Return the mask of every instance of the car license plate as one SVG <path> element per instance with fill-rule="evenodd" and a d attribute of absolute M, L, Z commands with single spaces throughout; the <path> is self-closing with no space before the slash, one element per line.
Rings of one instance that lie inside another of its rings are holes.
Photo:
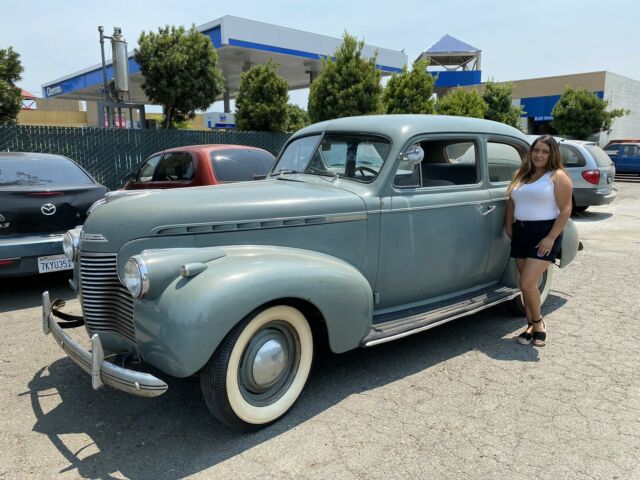
<path fill-rule="evenodd" d="M 46 273 L 67 270 L 73 269 L 73 263 L 65 255 L 61 254 L 59 255 L 54 255 L 48 256 L 38 257 L 38 269 L 39 273 Z"/>

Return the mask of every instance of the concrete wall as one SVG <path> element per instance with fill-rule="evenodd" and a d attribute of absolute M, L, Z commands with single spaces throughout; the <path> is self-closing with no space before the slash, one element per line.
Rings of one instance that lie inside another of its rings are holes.
<path fill-rule="evenodd" d="M 600 139 L 600 144 L 606 143 L 610 139 L 633 138 L 640 138 L 640 81 L 621 76 L 610 72 L 606 72 L 606 76 L 604 92 L 604 99 L 609 102 L 609 109 L 622 108 L 620 109 L 631 110 L 630 114 L 613 120 L 612 128 L 610 133 L 602 132 Z"/>

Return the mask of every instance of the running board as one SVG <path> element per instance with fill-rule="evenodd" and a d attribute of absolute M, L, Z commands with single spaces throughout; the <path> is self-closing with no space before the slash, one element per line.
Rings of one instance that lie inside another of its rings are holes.
<path fill-rule="evenodd" d="M 361 341 L 361 346 L 369 347 L 421 332 L 461 317 L 469 315 L 514 298 L 520 294 L 519 289 L 499 285 L 495 285 L 467 295 L 425 306 L 412 308 L 396 312 L 379 315 L 374 315 L 372 328 L 368 335 Z"/>

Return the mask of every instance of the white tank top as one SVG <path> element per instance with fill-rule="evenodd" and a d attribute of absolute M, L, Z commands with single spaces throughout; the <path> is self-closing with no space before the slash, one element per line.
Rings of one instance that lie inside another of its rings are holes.
<path fill-rule="evenodd" d="M 515 210 L 514 215 L 516 220 L 528 221 L 547 220 L 555 219 L 559 213 L 559 209 L 555 199 L 554 188 L 554 184 L 551 178 L 551 172 L 547 172 L 534 182 L 529 184 L 523 184 L 512 190 L 511 195 L 515 205 Z"/>

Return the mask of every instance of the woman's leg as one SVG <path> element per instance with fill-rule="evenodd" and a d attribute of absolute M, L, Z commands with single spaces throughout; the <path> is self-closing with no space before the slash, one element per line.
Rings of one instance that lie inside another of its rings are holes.
<path fill-rule="evenodd" d="M 527 315 L 531 315 L 531 321 L 538 321 L 541 317 L 541 304 L 540 293 L 538 287 L 538 282 L 540 278 L 549 266 L 550 262 L 531 258 L 527 258 L 524 262 L 524 266 L 520 272 L 520 288 L 523 298 L 523 302 L 527 311 Z M 533 331 L 544 332 L 544 327 L 542 323 L 535 323 L 533 326 Z"/>
<path fill-rule="evenodd" d="M 523 298 L 523 301 L 527 323 L 530 325 L 526 332 L 530 332 L 532 329 L 531 323 L 532 325 L 533 318 L 529 309 Z M 525 266 L 526 258 L 515 258 L 517 269 L 521 276 Z"/>

